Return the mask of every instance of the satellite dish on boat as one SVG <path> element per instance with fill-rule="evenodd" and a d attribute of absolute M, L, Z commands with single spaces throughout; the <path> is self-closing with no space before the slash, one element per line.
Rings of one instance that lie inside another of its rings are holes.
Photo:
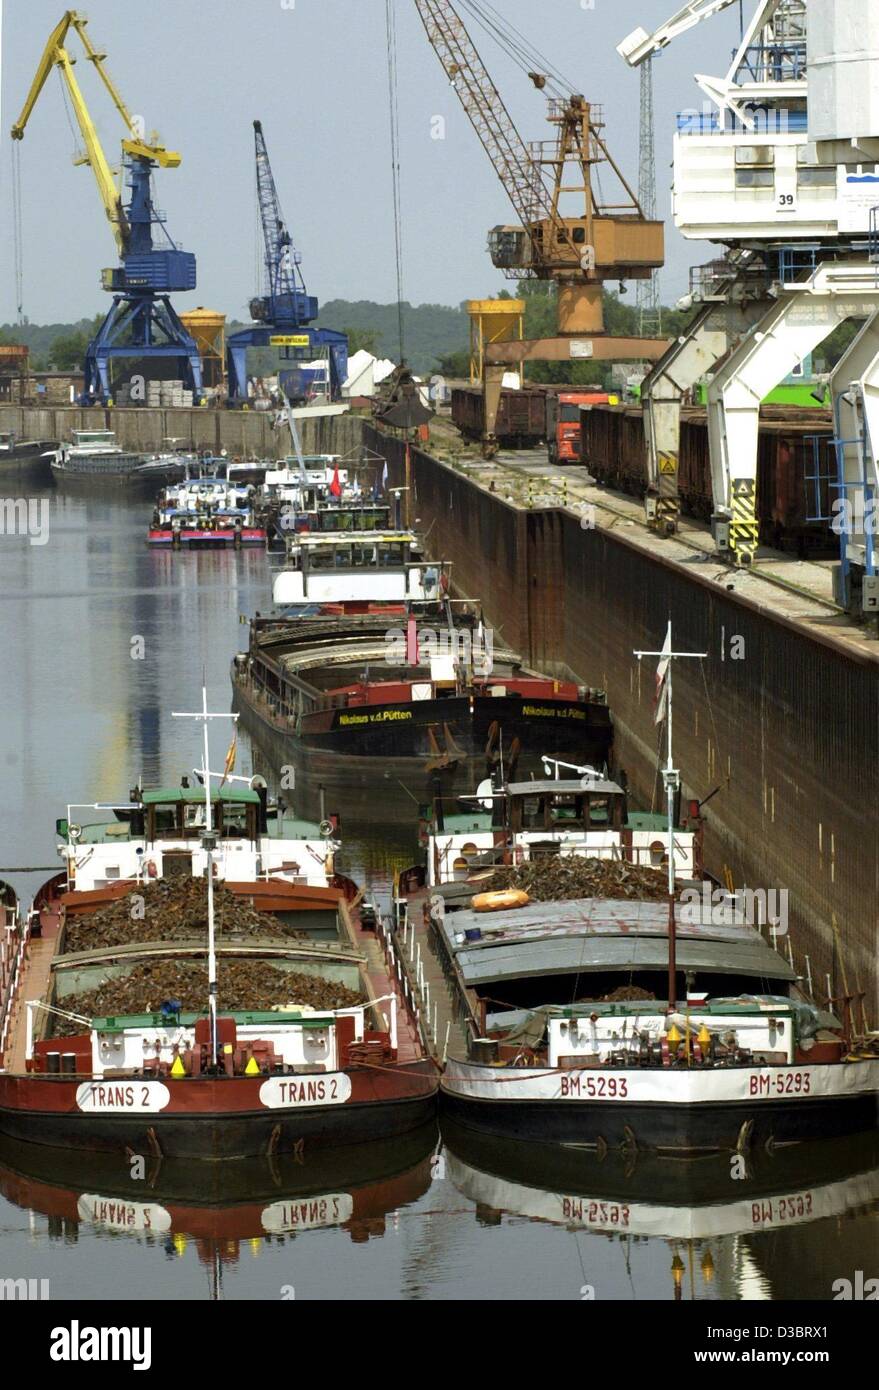
<path fill-rule="evenodd" d="M 82 835 L 82 826 L 71 822 L 68 827 L 68 836 L 71 841 L 74 842 L 78 841 Z"/>
<path fill-rule="evenodd" d="M 266 789 L 268 784 L 265 778 L 259 774 L 255 774 L 250 780 L 249 785 L 250 789 L 255 790 L 259 790 Z"/>
<path fill-rule="evenodd" d="M 319 827 L 320 835 L 324 838 L 329 838 L 334 834 L 335 828 L 332 821 L 325 819 L 320 822 Z"/>
<path fill-rule="evenodd" d="M 486 811 L 491 811 L 493 806 L 493 794 L 494 788 L 490 778 L 486 778 L 479 783 L 477 787 L 477 798 L 482 809 Z"/>

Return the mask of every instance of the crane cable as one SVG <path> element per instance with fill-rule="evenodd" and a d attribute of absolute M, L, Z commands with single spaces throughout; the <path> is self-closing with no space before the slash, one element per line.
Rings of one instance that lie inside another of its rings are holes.
<path fill-rule="evenodd" d="M 401 210 L 399 112 L 396 31 L 396 14 L 394 0 L 385 0 L 386 33 L 388 57 L 388 80 L 394 231 L 399 350 L 399 359 L 401 366 L 405 359 L 404 337 L 402 214 Z"/>
<path fill-rule="evenodd" d="M 547 77 L 547 86 L 558 96 L 568 95 L 575 90 L 574 86 L 556 66 L 531 43 L 525 37 L 518 29 L 502 16 L 488 0 L 460 0 L 461 5 L 484 30 L 527 76 L 537 71 Z"/>

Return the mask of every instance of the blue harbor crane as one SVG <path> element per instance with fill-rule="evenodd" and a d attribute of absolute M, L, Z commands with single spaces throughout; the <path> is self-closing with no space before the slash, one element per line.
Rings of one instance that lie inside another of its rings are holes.
<path fill-rule="evenodd" d="M 264 243 L 265 286 L 263 294 L 250 301 L 249 309 L 254 325 L 229 336 L 227 343 L 228 394 L 231 403 L 245 402 L 247 384 L 246 355 L 249 348 L 274 347 L 281 349 L 286 360 L 301 361 L 324 350 L 328 352 L 330 396 L 337 400 L 347 374 L 348 342 L 344 334 L 331 330 L 308 327 L 318 317 L 318 299 L 307 293 L 300 267 L 301 255 L 294 246 L 291 234 L 284 220 L 261 123 L 254 120 L 257 195 Z"/>
<path fill-rule="evenodd" d="M 11 132 L 13 140 L 21 140 L 35 104 L 53 67 L 60 71 L 86 150 L 78 161 L 91 166 L 119 254 L 119 265 L 102 271 L 102 287 L 113 294 L 113 302 L 95 337 L 88 345 L 84 367 L 83 401 L 112 404 L 114 363 L 122 359 L 134 360 L 142 370 L 154 362 L 172 363 L 172 375 L 193 390 L 194 400 L 202 400 L 201 362 L 196 342 L 184 327 L 168 296 L 173 292 L 193 290 L 196 283 L 196 256 L 177 247 L 167 234 L 163 216 L 155 207 L 152 192 L 153 169 L 179 167 L 181 156 L 160 144 L 154 133 L 148 142 L 139 119 L 131 114 L 103 63 L 106 55 L 95 50 L 86 32 L 86 17 L 69 9 L 50 35 L 20 115 Z M 71 29 L 78 33 L 88 60 L 93 64 L 124 123 L 128 138 L 122 139 L 122 171 L 128 198 L 124 202 L 73 71 L 74 60 L 64 45 Z M 161 244 L 153 244 L 156 230 Z"/>

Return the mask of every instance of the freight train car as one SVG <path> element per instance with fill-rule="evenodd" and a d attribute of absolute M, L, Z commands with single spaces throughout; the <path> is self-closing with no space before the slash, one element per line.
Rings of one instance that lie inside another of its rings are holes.
<path fill-rule="evenodd" d="M 757 508 L 761 543 L 800 554 L 837 555 L 839 541 L 830 528 L 829 518 L 835 496 L 831 417 L 828 411 L 776 406 L 762 410 L 758 451 Z M 643 497 L 646 487 L 645 440 L 641 408 L 594 408 L 581 414 L 583 461 L 597 481 L 616 490 Z M 679 460 L 679 487 L 682 513 L 707 521 L 713 510 L 706 413 L 695 407 L 683 410 Z"/>
<path fill-rule="evenodd" d="M 542 387 L 527 387 L 520 389 L 502 389 L 495 434 L 502 447 L 513 448 L 537 447 L 546 442 L 546 389 Z M 465 438 L 472 441 L 481 441 L 484 431 L 484 398 L 481 386 L 453 388 L 451 405 L 452 421 Z"/>

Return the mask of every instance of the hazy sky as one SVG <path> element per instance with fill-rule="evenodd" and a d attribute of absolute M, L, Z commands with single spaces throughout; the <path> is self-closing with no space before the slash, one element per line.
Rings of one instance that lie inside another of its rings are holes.
<path fill-rule="evenodd" d="M 262 119 L 284 212 L 300 250 L 308 289 L 323 301 L 338 297 L 388 302 L 395 298 L 384 0 L 86 0 L 93 42 L 108 54 L 108 67 L 130 108 L 184 157 L 180 167 L 157 175 L 157 204 L 167 212 L 170 235 L 198 257 L 198 290 L 175 300 L 180 308 L 203 303 L 241 318 L 258 283 L 252 120 Z M 412 302 L 455 303 L 505 287 L 484 251 L 486 229 L 513 217 L 505 195 L 426 38 L 413 0 L 396 0 L 404 223 L 404 296 Z M 76 147 L 56 74 L 50 75 L 20 148 L 24 242 L 24 309 L 31 321 L 67 321 L 105 308 L 99 270 L 116 262 L 115 248 L 90 171 L 70 162 Z M 495 0 L 495 6 L 549 57 L 591 101 L 604 104 L 609 147 L 634 185 L 637 181 L 639 79 L 615 53 L 615 44 L 637 25 L 656 26 L 677 7 L 674 0 Z M 14 320 L 10 125 L 17 118 L 46 39 L 63 12 L 63 0 L 0 0 L 3 5 L 0 278 L 0 322 Z M 675 111 L 701 101 L 692 73 L 725 71 L 739 25 L 737 6 L 680 39 L 655 63 L 659 214 L 668 217 L 671 149 Z M 495 44 L 474 26 L 472 34 L 526 141 L 545 137 L 544 99 Z M 123 127 L 89 64 L 81 60 L 75 69 L 111 162 L 117 158 Z M 670 229 L 662 296 L 671 301 L 686 289 L 688 266 L 712 257 L 705 243 L 686 243 Z M 433 117 L 445 117 L 445 139 L 430 138 Z"/>

